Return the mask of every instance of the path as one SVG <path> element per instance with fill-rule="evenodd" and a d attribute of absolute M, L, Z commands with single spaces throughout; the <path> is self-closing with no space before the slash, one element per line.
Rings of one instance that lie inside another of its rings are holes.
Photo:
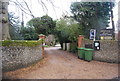
<path fill-rule="evenodd" d="M 59 50 L 58 51 L 59 47 L 53 47 L 49 48 L 45 48 L 45 59 L 44 59 L 36 64 L 35 64 L 31 66 L 26 68 L 20 69 L 19 70 L 5 73 L 6 76 L 8 77 L 20 79 L 110 79 L 114 77 L 117 77 L 118 73 L 118 66 L 117 64 L 113 64 L 101 62 L 95 61 L 87 62 L 79 59 L 73 54 L 65 51 Z"/>

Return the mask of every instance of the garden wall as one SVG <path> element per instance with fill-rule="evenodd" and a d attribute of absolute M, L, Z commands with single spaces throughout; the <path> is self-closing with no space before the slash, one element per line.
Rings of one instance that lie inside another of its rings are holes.
<path fill-rule="evenodd" d="M 7 71 L 14 70 L 20 68 L 25 67 L 38 61 L 41 59 L 42 59 L 43 55 L 42 57 L 42 44 L 39 44 L 41 45 L 31 47 L 19 46 L 3 46 L 2 49 L 2 63 L 3 71 Z"/>
<path fill-rule="evenodd" d="M 102 61 L 114 63 L 118 63 L 119 62 L 120 64 L 120 60 L 117 58 L 120 58 L 120 55 L 118 55 L 119 48 L 118 43 L 118 41 L 110 40 L 99 40 L 100 42 L 100 51 L 94 51 L 93 59 L 98 61 Z M 83 46 L 86 44 L 93 44 L 93 41 L 89 40 L 84 40 L 84 42 Z"/>

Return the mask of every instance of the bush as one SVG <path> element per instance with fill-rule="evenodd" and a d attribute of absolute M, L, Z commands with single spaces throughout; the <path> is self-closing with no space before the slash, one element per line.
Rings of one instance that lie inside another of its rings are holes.
<path fill-rule="evenodd" d="M 62 48 L 62 43 L 68 43 L 77 42 L 77 39 L 80 34 L 82 34 L 81 25 L 73 19 L 68 17 L 69 18 L 63 18 L 58 21 L 57 20 L 56 26 L 55 30 L 56 28 L 56 34 L 61 45 Z"/>
<path fill-rule="evenodd" d="M 70 52 L 77 53 L 77 43 L 71 43 L 70 46 Z"/>

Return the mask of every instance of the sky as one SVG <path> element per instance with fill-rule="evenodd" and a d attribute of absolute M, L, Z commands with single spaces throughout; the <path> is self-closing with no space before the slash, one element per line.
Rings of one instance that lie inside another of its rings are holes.
<path fill-rule="evenodd" d="M 43 8 L 39 2 L 37 1 L 39 0 L 25 0 L 29 5 L 30 8 L 35 16 L 36 17 L 42 17 L 42 16 L 47 14 L 55 20 L 58 19 L 60 19 L 62 16 L 67 14 L 68 15 L 72 15 L 70 12 L 70 7 L 71 3 L 76 1 L 80 2 L 81 0 L 52 0 L 53 3 L 54 1 L 53 5 L 54 4 L 54 8 L 49 1 L 48 3 L 48 0 L 43 0 L 47 8 L 47 9 L 48 10 L 44 9 Z M 21 20 L 22 15 L 21 10 L 16 7 L 11 3 L 10 3 L 8 7 L 10 13 L 11 12 L 15 12 L 16 13 L 16 17 L 17 15 Z M 120 0 L 117 0 L 116 1 L 116 5 L 113 10 L 114 14 L 114 16 L 115 26 L 116 26 L 118 18 L 118 4 L 117 6 L 118 1 L 120 1 Z M 24 14 L 24 19 L 25 23 L 31 19 L 32 17 L 28 15 Z M 97 1 L 95 0 L 90 0 L 93 1 Z M 110 27 L 111 29 L 111 24 Z M 16 0 L 12 0 L 14 1 Z M 100 0 L 102 1 L 104 0 Z M 86 0 L 83 0 L 84 1 Z"/>
<path fill-rule="evenodd" d="M 69 9 L 71 2 L 77 1 L 75 0 L 52 0 L 54 3 L 54 8 L 52 4 L 51 6 L 51 3 L 46 1 L 47 0 L 43 0 L 48 10 L 48 13 L 45 9 L 44 11 L 42 7 L 40 4 L 39 2 L 38 4 L 38 0 L 31 0 L 32 5 L 31 3 L 30 5 L 30 0 L 25 0 L 30 6 L 30 7 L 32 11 L 35 16 L 36 17 L 40 17 L 47 14 L 55 20 L 55 19 L 59 19 L 65 12 L 66 14 L 66 11 L 70 13 L 70 7 Z M 16 12 L 16 15 L 20 17 L 21 19 L 21 11 L 19 10 L 11 4 L 9 6 L 9 12 Z M 27 15 L 23 15 L 26 17 L 24 17 L 25 21 L 27 21 L 31 19 L 31 17 Z"/>

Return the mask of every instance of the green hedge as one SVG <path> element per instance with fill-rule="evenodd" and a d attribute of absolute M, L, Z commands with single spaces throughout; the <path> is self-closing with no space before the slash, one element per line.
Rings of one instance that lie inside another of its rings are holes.
<path fill-rule="evenodd" d="M 2 46 L 20 46 L 31 47 L 36 46 L 42 44 L 42 42 L 43 40 L 30 41 L 24 40 L 4 40 L 4 41 L 0 41 L 1 42 L 2 42 Z"/>

